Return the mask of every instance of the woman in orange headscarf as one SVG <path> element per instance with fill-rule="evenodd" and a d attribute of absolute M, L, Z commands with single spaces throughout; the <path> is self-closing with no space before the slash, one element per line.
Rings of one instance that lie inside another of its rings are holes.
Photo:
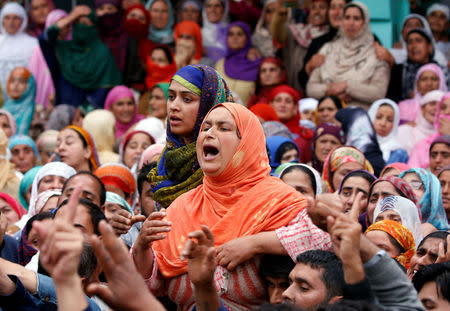
<path fill-rule="evenodd" d="M 203 225 L 208 226 L 214 235 L 216 248 L 235 238 L 274 230 L 286 225 L 307 206 L 306 198 L 278 179 L 269 175 L 270 169 L 262 126 L 255 115 L 241 105 L 229 103 L 216 105 L 205 118 L 198 137 L 196 149 L 198 161 L 204 173 L 203 184 L 177 198 L 167 210 L 167 215 L 158 227 L 151 227 L 151 222 L 144 223 L 141 233 L 133 248 L 133 258 L 140 272 L 148 279 L 147 283 L 152 290 L 169 296 L 181 310 L 189 310 L 195 302 L 187 271 L 187 262 L 180 259 L 180 254 L 190 232 L 198 229 Z M 265 300 L 264 285 L 258 275 L 259 256 L 255 256 L 239 265 L 235 271 L 229 271 L 222 267 L 216 268 L 215 281 L 217 288 L 222 288 L 221 298 L 226 305 L 242 309 L 254 309 Z M 165 235 L 157 235 L 152 245 L 142 232 L 149 230 L 148 237 L 162 231 Z M 168 293 L 161 293 L 161 288 L 168 288 Z M 165 216 L 166 211 L 162 211 L 159 216 Z"/>
<path fill-rule="evenodd" d="M 407 228 L 397 221 L 389 220 L 383 220 L 373 224 L 366 230 L 365 234 L 369 240 L 380 246 L 383 245 L 383 249 L 403 266 L 408 270 L 411 257 L 415 254 L 415 242 L 412 233 Z"/>
<path fill-rule="evenodd" d="M 195 22 L 186 20 L 179 23 L 175 26 L 174 34 L 175 42 L 175 58 L 178 69 L 187 65 L 200 63 L 199 62 L 202 56 L 202 38 L 200 26 Z"/>

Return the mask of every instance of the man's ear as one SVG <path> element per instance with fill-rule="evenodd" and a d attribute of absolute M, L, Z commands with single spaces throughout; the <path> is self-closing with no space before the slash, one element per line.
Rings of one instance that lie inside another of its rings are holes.
<path fill-rule="evenodd" d="M 343 299 L 343 296 L 334 296 L 329 300 L 328 304 L 330 305 L 338 301 Z"/>

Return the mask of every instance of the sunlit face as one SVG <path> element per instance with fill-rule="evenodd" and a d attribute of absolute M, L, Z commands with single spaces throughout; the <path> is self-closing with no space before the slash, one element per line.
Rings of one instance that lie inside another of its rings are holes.
<path fill-rule="evenodd" d="M 167 113 L 166 97 L 162 89 L 158 87 L 154 87 L 151 93 L 149 104 L 151 109 L 151 114 L 152 116 L 160 119 L 165 120 Z"/>
<path fill-rule="evenodd" d="M 62 189 L 63 185 L 66 180 L 66 178 L 61 176 L 51 175 L 47 175 L 43 177 L 39 183 L 38 188 L 38 194 L 43 192 L 47 190 L 56 189 Z"/>
<path fill-rule="evenodd" d="M 48 3 L 48 0 L 34 0 L 32 1 L 31 2 L 30 9 L 30 13 L 32 20 L 36 22 L 39 25 L 44 25 L 47 17 L 50 11 L 50 7 Z"/>
<path fill-rule="evenodd" d="M 438 75 L 437 74 L 430 70 L 425 70 L 420 76 L 417 83 L 417 89 L 419 93 L 423 96 L 427 93 L 433 90 L 437 90 L 439 88 L 440 80 Z"/>
<path fill-rule="evenodd" d="M 132 19 L 137 20 L 143 24 L 147 23 L 146 22 L 146 17 L 144 13 L 141 9 L 137 8 L 135 8 L 131 10 L 126 17 L 128 19 Z"/>
<path fill-rule="evenodd" d="M 219 107 L 211 111 L 203 123 L 197 141 L 196 151 L 199 164 L 202 169 L 204 174 L 210 176 L 218 176 L 224 171 L 235 154 L 241 140 L 238 135 L 238 129 L 232 114 L 225 107 Z"/>
<path fill-rule="evenodd" d="M 434 144 L 430 151 L 430 170 L 433 174 L 438 175 L 436 174 L 440 171 L 439 170 L 448 165 L 450 165 L 450 146 L 444 143 L 438 143 Z"/>
<path fill-rule="evenodd" d="M 386 232 L 378 230 L 373 230 L 366 233 L 366 237 L 378 247 L 386 251 L 391 257 L 395 257 L 399 255 L 400 255 L 400 253 L 396 246 L 392 243 L 390 239 L 388 234 Z"/>
<path fill-rule="evenodd" d="M 20 75 L 13 75 L 10 80 L 8 84 L 8 95 L 13 99 L 20 99 L 20 98 L 25 91 L 28 83 L 28 79 Z"/>
<path fill-rule="evenodd" d="M 422 114 L 425 119 L 430 123 L 433 124 L 438 104 L 438 102 L 436 101 L 430 101 L 421 107 Z"/>
<path fill-rule="evenodd" d="M 364 18 L 359 8 L 354 7 L 350 7 L 344 12 L 344 16 L 342 24 L 344 33 L 348 38 L 353 39 L 357 37 L 359 35 L 363 28 L 364 24 Z"/>
<path fill-rule="evenodd" d="M 315 189 L 313 189 L 310 178 L 306 173 L 298 169 L 295 169 L 285 174 L 284 174 L 281 180 L 292 187 L 297 191 L 301 193 L 311 201 L 314 201 L 315 197 Z"/>
<path fill-rule="evenodd" d="M 402 36 L 405 41 L 406 41 L 407 35 L 411 30 L 416 29 L 420 29 L 424 28 L 424 25 L 423 25 L 421 20 L 417 18 L 410 18 L 405 24 L 402 30 Z"/>
<path fill-rule="evenodd" d="M 118 100 L 111 106 L 111 110 L 114 115 L 115 119 L 121 123 L 127 124 L 131 122 L 132 121 L 135 114 L 136 106 L 134 102 L 134 99 L 129 97 L 123 97 Z"/>
<path fill-rule="evenodd" d="M 333 28 L 338 29 L 340 26 L 342 22 L 343 18 L 343 14 L 344 8 L 346 4 L 345 0 L 333 0 L 330 2 L 330 6 L 328 11 L 328 15 L 330 23 Z"/>
<path fill-rule="evenodd" d="M 37 161 L 37 156 L 34 152 L 32 148 L 32 147 L 22 144 L 24 145 L 18 145 L 14 146 L 11 150 L 11 162 L 15 164 L 17 170 L 22 173 L 24 174 L 29 170 L 35 166 Z"/>
<path fill-rule="evenodd" d="M 339 167 L 333 174 L 332 183 L 335 190 L 339 189 L 340 184 L 343 178 L 349 173 L 356 170 L 360 170 L 364 168 L 363 165 L 358 162 L 347 162 Z"/>
<path fill-rule="evenodd" d="M 360 201 L 361 210 L 365 210 L 367 208 L 368 200 L 368 194 L 370 187 L 370 183 L 364 178 L 360 176 L 353 176 L 347 178 L 344 182 L 340 191 L 339 196 L 344 205 L 344 212 L 348 212 L 351 208 L 358 193 L 363 193 Z"/>
<path fill-rule="evenodd" d="M 327 21 L 327 17 L 328 3 L 324 1 L 316 1 L 311 4 L 310 11 L 308 18 L 308 22 L 311 24 L 315 26 L 320 26 L 326 23 Z"/>
<path fill-rule="evenodd" d="M 445 32 L 447 25 L 448 19 L 444 12 L 437 10 L 438 11 L 431 12 L 427 17 L 427 21 L 429 22 L 431 30 L 437 33 L 441 33 Z"/>
<path fill-rule="evenodd" d="M 200 12 L 196 6 L 192 4 L 187 4 L 189 5 L 185 5 L 180 14 L 180 20 L 183 21 L 187 20 L 197 22 L 197 24 L 200 20 Z"/>
<path fill-rule="evenodd" d="M 423 36 L 417 33 L 410 33 L 407 38 L 407 44 L 408 58 L 415 63 L 424 64 L 429 62 L 430 56 L 432 52 L 433 48 L 432 44 L 427 41 Z"/>
<path fill-rule="evenodd" d="M 280 92 L 282 93 L 277 94 L 274 98 L 270 104 L 274 109 L 278 117 L 281 121 L 286 122 L 288 121 L 297 114 L 297 104 L 294 100 L 294 98 L 289 94 L 284 92 Z"/>
<path fill-rule="evenodd" d="M 8 14 L 6 15 L 5 15 L 2 21 L 2 25 L 4 30 L 10 35 L 12 35 L 16 34 L 19 30 L 22 24 L 22 20 L 18 15 L 12 14 Z"/>
<path fill-rule="evenodd" d="M 418 294 L 418 298 L 419 298 L 425 310 L 432 310 L 441 311 L 450 310 L 450 302 L 446 298 L 445 299 L 439 291 L 438 293 L 437 285 L 435 281 L 431 281 L 424 284 L 424 285 Z"/>
<path fill-rule="evenodd" d="M 167 26 L 169 19 L 169 8 L 166 2 L 162 0 L 158 0 L 152 3 L 149 11 L 150 15 L 151 25 L 157 29 L 163 29 Z"/>
<path fill-rule="evenodd" d="M 9 120 L 6 115 L 1 114 L 0 117 L 0 127 L 5 133 L 5 134 L 8 138 L 12 136 L 12 129 Z"/>
<path fill-rule="evenodd" d="M 273 277 L 267 276 L 263 279 L 265 279 L 265 283 L 267 284 L 267 291 L 269 298 L 269 302 L 272 304 L 281 304 L 283 301 L 282 293 L 289 287 L 289 280 L 285 278 L 277 277 Z"/>
<path fill-rule="evenodd" d="M 449 219 L 450 221 L 450 171 L 446 170 L 440 174 L 439 179 L 441 185 L 442 193 L 442 199 L 443 205 L 447 215 L 447 219 Z"/>
<path fill-rule="evenodd" d="M 128 142 L 125 148 L 124 155 L 124 163 L 127 167 L 131 169 L 133 165 L 137 162 L 145 149 L 152 144 L 151 138 L 147 134 L 141 133 L 136 133 Z"/>
<path fill-rule="evenodd" d="M 261 84 L 263 87 L 276 85 L 280 83 L 281 81 L 281 68 L 275 64 L 267 62 L 264 62 L 261 66 L 259 76 Z"/>
<path fill-rule="evenodd" d="M 387 105 L 381 105 L 378 110 L 376 114 L 374 119 L 373 124 L 376 134 L 382 137 L 385 137 L 389 135 L 393 128 L 394 124 L 394 119 L 395 115 L 394 110 L 391 106 Z"/>
<path fill-rule="evenodd" d="M 389 196 L 396 196 L 400 195 L 395 187 L 389 182 L 385 181 L 381 181 L 381 182 L 376 183 L 373 188 L 369 198 L 369 202 L 367 208 L 367 213 L 369 220 L 370 223 L 374 222 L 373 221 L 373 215 L 375 208 L 379 201 Z"/>
<path fill-rule="evenodd" d="M 402 220 L 400 215 L 394 210 L 388 209 L 390 210 L 386 210 L 377 215 L 375 222 L 386 220 L 390 220 L 395 221 L 399 223 L 402 223 Z"/>
<path fill-rule="evenodd" d="M 227 36 L 227 43 L 228 47 L 232 50 L 239 50 L 245 47 L 247 39 L 247 36 L 245 32 L 241 27 L 237 26 L 232 26 L 229 30 Z"/>
<path fill-rule="evenodd" d="M 19 220 L 19 216 L 16 211 L 12 208 L 10 204 L 5 201 L 4 199 L 0 198 L 0 215 L 4 215 L 7 221 L 7 228 L 12 225 Z"/>
<path fill-rule="evenodd" d="M 196 138 L 191 137 L 197 118 L 200 102 L 200 96 L 194 93 L 176 81 L 172 80 L 169 87 L 168 92 L 167 110 L 170 128 L 173 134 L 183 137 L 186 141 L 190 141 Z"/>
<path fill-rule="evenodd" d="M 297 264 L 291 272 L 290 271 L 289 278 L 290 284 L 289 288 L 284 291 L 283 295 L 283 299 L 296 307 L 309 310 L 316 310 L 316 306 L 325 306 L 327 303 L 327 290 L 322 278 L 323 270 L 311 268 L 310 266 L 303 264 Z"/>
<path fill-rule="evenodd" d="M 336 112 L 337 114 L 338 109 L 335 104 L 331 98 L 327 98 L 318 104 L 318 124 L 327 123 L 334 123 L 336 122 L 335 118 Z"/>
<path fill-rule="evenodd" d="M 99 206 L 101 205 L 100 198 L 100 194 L 101 190 L 100 185 L 97 180 L 93 177 L 85 174 L 81 174 L 71 178 L 68 182 L 60 198 L 59 199 L 58 204 L 62 203 L 64 200 L 69 199 L 71 195 L 76 188 L 81 188 L 81 193 L 80 197 L 90 201 Z"/>
<path fill-rule="evenodd" d="M 315 155 L 320 162 L 324 162 L 330 151 L 337 147 L 342 145 L 340 141 L 334 136 L 330 134 L 325 134 L 321 136 L 316 140 L 315 145 L 314 151 Z"/>
<path fill-rule="evenodd" d="M 220 0 L 210 0 L 206 2 L 206 15 L 209 22 L 214 23 L 214 24 L 220 22 L 223 16 L 225 10 L 224 6 Z"/>
<path fill-rule="evenodd" d="M 152 62 L 162 67 L 169 65 L 169 61 L 165 53 L 162 49 L 154 49 L 151 53 L 151 58 Z"/>
<path fill-rule="evenodd" d="M 410 267 L 407 272 L 408 277 L 411 279 L 418 270 L 424 267 L 435 263 L 438 257 L 439 247 L 440 244 L 443 243 L 443 240 L 436 238 L 428 238 L 422 245 L 417 248 L 416 253 L 412 257 L 410 263 Z"/>
<path fill-rule="evenodd" d="M 91 155 L 91 149 L 88 147 L 84 147 L 83 143 L 81 139 L 75 131 L 71 129 L 63 129 L 59 134 L 57 140 L 57 153 L 59 154 L 61 161 L 72 167 L 77 171 L 83 169 L 89 168 L 89 159 Z"/>

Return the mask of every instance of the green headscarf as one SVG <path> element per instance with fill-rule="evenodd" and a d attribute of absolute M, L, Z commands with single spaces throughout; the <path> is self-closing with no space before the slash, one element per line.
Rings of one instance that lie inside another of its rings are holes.
<path fill-rule="evenodd" d="M 91 13 L 87 16 L 93 24 L 89 26 L 75 22 L 73 25 L 72 40 L 68 41 L 64 40 L 57 40 L 55 45 L 56 53 L 62 74 L 72 85 L 84 90 L 93 90 L 101 88 L 109 88 L 122 83 L 121 73 L 109 49 L 100 39 L 97 32 L 97 18 L 94 11 L 91 10 Z M 58 37 L 60 30 L 54 25 L 49 28 L 48 33 L 49 39 Z"/>

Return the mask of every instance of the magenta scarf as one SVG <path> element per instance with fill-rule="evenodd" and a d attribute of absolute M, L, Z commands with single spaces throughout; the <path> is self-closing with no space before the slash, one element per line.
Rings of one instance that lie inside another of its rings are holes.
<path fill-rule="evenodd" d="M 130 98 L 134 101 L 134 95 L 131 90 L 127 86 L 119 85 L 110 90 L 106 98 L 104 108 L 108 110 L 112 111 L 112 107 L 114 103 L 123 98 Z M 145 117 L 137 113 L 137 107 L 135 106 L 134 118 L 130 122 L 125 124 L 120 122 L 116 119 L 116 138 L 120 138 L 126 131 L 139 121 Z"/>
<path fill-rule="evenodd" d="M 227 45 L 227 49 L 225 57 L 224 66 L 226 75 L 230 77 L 230 78 L 247 81 L 256 81 L 260 64 L 262 60 L 262 58 L 252 61 L 247 58 L 247 54 L 251 47 L 251 32 L 247 24 L 243 22 L 238 21 L 230 24 L 227 29 L 226 33 L 228 34 L 232 26 L 237 26 L 243 29 L 247 37 L 245 46 L 239 50 L 232 50 Z"/>

